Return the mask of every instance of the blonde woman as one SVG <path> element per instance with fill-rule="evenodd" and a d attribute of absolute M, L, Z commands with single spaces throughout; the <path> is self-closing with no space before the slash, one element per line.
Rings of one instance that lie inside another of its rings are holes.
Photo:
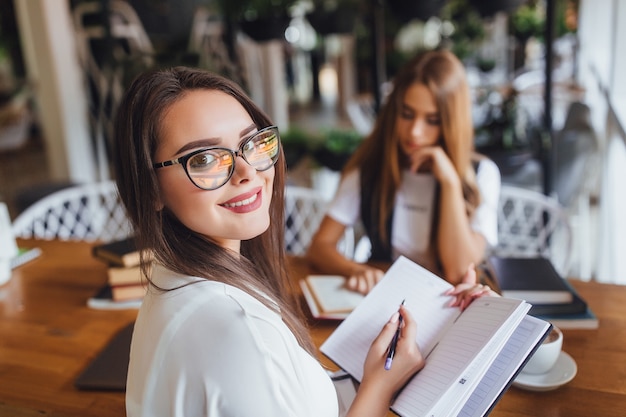
<path fill-rule="evenodd" d="M 353 226 L 361 222 L 371 243 L 370 261 L 391 262 L 402 254 L 454 284 L 467 280 L 468 270 L 483 259 L 488 247 L 497 243 L 497 205 L 500 188 L 500 172 L 492 161 L 474 152 L 470 93 L 463 65 L 451 52 L 441 50 L 425 52 L 415 57 L 401 69 L 393 82 L 393 88 L 377 119 L 374 129 L 344 168 L 340 185 L 335 197 L 313 240 L 307 255 L 310 261 L 323 273 L 340 274 L 348 277 L 348 287 L 366 294 L 384 274 L 381 270 L 367 264 L 358 263 L 346 258 L 335 249 L 346 227 Z"/>

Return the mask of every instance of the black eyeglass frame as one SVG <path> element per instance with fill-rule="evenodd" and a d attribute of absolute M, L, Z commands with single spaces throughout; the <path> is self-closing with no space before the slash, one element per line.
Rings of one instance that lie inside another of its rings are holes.
<path fill-rule="evenodd" d="M 255 168 L 257 172 L 263 172 L 273 167 L 276 163 L 280 154 L 280 136 L 277 126 L 272 125 L 259 130 L 243 142 L 237 150 L 233 150 L 228 148 L 218 146 L 203 148 L 193 151 L 178 158 L 153 164 L 153 168 L 157 169 L 178 164 L 182 166 L 189 180 L 197 187 L 203 190 L 213 190 L 218 189 L 227 183 L 232 176 L 235 170 L 236 157 L 239 156 L 251 166 Z M 222 184 L 218 186 L 210 188 L 203 187 L 197 184 L 189 173 L 187 165 L 189 160 L 197 154 L 203 153 L 212 150 L 223 150 L 228 152 L 231 156 L 233 161 L 232 168 Z M 256 138 L 269 131 L 273 131 L 278 141 L 277 145 L 278 149 L 275 156 L 271 159 L 272 163 L 268 167 L 261 169 L 254 167 L 247 159 L 243 151 L 245 146 Z"/>

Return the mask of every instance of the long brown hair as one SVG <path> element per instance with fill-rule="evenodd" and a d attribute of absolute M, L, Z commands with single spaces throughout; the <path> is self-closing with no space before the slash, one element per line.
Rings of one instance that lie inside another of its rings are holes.
<path fill-rule="evenodd" d="M 279 312 L 301 345 L 312 354 L 315 350 L 295 299 L 285 267 L 284 220 L 284 190 L 286 167 L 282 149 L 275 167 L 272 201 L 269 210 L 271 222 L 268 230 L 256 237 L 241 242 L 241 255 L 237 256 L 183 225 L 167 208 L 158 211 L 156 202 L 161 200 L 153 158 L 159 140 L 164 113 L 187 93 L 194 90 L 217 90 L 232 96 L 243 106 L 259 129 L 272 124 L 269 118 L 232 82 L 220 76 L 206 71 L 181 67 L 147 72 L 135 79 L 127 91 L 119 108 L 116 123 L 116 141 L 115 158 L 116 180 L 120 195 L 133 226 L 138 246 L 142 248 L 150 248 L 156 261 L 176 272 L 226 283 L 246 291 L 268 307 Z M 148 259 L 142 259 L 143 274 L 148 277 Z"/>
<path fill-rule="evenodd" d="M 386 225 L 393 210 L 396 193 L 400 185 L 405 161 L 402 155 L 396 130 L 396 123 L 408 88 L 417 83 L 425 85 L 435 98 L 441 122 L 443 146 L 461 179 L 467 214 L 471 216 L 481 201 L 471 160 L 480 158 L 474 153 L 470 92 L 463 65 L 453 53 L 443 50 L 424 52 L 416 56 L 403 66 L 393 81 L 393 88 L 378 116 L 373 130 L 346 165 L 345 172 L 357 169 L 361 170 L 362 185 L 371 187 L 372 200 L 368 203 L 374 208 L 371 224 L 376 225 L 384 242 L 390 242 Z"/>

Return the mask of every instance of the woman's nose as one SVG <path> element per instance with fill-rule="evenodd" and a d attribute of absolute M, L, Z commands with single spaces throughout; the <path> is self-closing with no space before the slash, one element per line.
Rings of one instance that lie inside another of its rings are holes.
<path fill-rule="evenodd" d="M 246 180 L 250 180 L 255 173 L 256 173 L 256 169 L 249 164 L 243 157 L 241 154 L 237 153 L 234 159 L 234 173 L 233 171 L 232 179 L 238 183 Z"/>
<path fill-rule="evenodd" d="M 410 132 L 411 134 L 412 139 L 418 141 L 422 139 L 424 134 L 425 128 L 425 123 L 422 119 L 417 119 L 412 123 Z"/>

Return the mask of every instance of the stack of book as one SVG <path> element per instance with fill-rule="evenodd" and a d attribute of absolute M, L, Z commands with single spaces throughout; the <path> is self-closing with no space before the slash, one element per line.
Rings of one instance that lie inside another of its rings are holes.
<path fill-rule="evenodd" d="M 596 329 L 599 324 L 597 318 L 586 302 L 577 292 L 570 282 L 559 274 L 549 260 L 544 258 L 520 258 L 491 256 L 488 260 L 487 265 L 490 272 L 498 283 L 503 296 L 525 300 L 532 305 L 529 314 L 550 322 L 558 327 L 566 329 L 579 328 Z"/>
<path fill-rule="evenodd" d="M 142 274 L 140 264 L 140 253 L 136 246 L 133 237 L 94 246 L 92 253 L 95 258 L 107 263 L 107 283 L 92 297 L 88 301 L 88 306 L 99 309 L 138 308 L 146 292 L 147 284 Z"/>

